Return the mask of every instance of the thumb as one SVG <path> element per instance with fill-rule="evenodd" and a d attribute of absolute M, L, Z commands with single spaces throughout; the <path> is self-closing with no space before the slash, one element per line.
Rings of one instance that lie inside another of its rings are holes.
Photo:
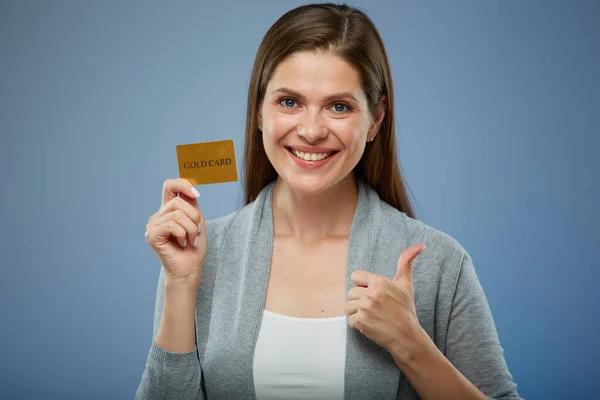
<path fill-rule="evenodd" d="M 394 282 L 398 282 L 402 280 L 406 280 L 412 283 L 412 266 L 413 260 L 427 247 L 423 244 L 419 244 L 411 247 L 403 251 L 398 261 L 398 267 L 397 272 L 393 280 Z"/>

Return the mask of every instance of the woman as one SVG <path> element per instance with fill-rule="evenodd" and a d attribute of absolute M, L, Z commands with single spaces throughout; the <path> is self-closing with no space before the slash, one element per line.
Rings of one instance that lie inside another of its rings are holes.
<path fill-rule="evenodd" d="M 519 399 L 516 388 L 503 357 L 491 313 L 468 253 L 452 238 L 412 218 L 412 212 L 396 161 L 392 80 L 385 49 L 374 25 L 362 12 L 344 5 L 305 5 L 283 15 L 266 34 L 256 56 L 249 89 L 246 130 L 245 165 L 246 206 L 227 217 L 205 222 L 195 200 L 199 195 L 189 182 L 178 178 L 164 182 L 162 206 L 149 220 L 145 236 L 162 263 L 156 302 L 154 337 L 138 392 L 137 399 L 419 399 Z"/>

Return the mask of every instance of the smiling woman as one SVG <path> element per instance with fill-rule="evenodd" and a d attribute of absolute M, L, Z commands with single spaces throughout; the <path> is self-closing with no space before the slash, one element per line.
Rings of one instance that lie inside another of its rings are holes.
<path fill-rule="evenodd" d="M 361 87 L 361 79 L 355 68 L 331 51 L 318 49 L 293 53 L 278 64 L 266 88 L 265 99 L 257 116 L 258 125 L 262 127 L 262 143 L 269 161 L 283 184 L 294 184 L 294 190 L 306 193 L 322 193 L 328 196 L 339 190 L 345 191 L 356 184 L 352 172 L 364 153 L 367 138 L 376 136 L 384 116 L 385 98 L 383 94 L 375 113 L 371 113 L 367 99 Z M 253 158 L 257 152 L 251 152 Z"/>
<path fill-rule="evenodd" d="M 244 163 L 246 205 L 228 216 L 203 222 L 192 184 L 183 180 L 167 180 L 163 190 L 163 206 L 148 224 L 147 237 L 163 264 L 158 285 L 153 340 L 137 395 L 138 399 L 356 399 L 520 399 L 505 361 L 491 312 L 469 255 L 454 239 L 414 218 L 397 161 L 392 79 L 385 49 L 375 26 L 363 12 L 345 5 L 319 4 L 299 7 L 283 15 L 267 32 L 259 48 L 249 84 Z"/>
<path fill-rule="evenodd" d="M 390 69 L 383 43 L 373 23 L 366 15 L 355 8 L 323 4 L 300 7 L 285 14 L 268 31 L 257 52 L 248 94 L 245 155 L 245 171 L 246 203 L 253 201 L 266 184 L 276 179 L 280 171 L 267 154 L 269 150 L 259 133 L 264 112 L 273 114 L 281 106 L 280 114 L 296 115 L 295 119 L 277 120 L 289 124 L 296 124 L 298 135 L 313 141 L 317 138 L 309 123 L 320 124 L 316 136 L 326 134 L 330 124 L 344 132 L 345 138 L 356 134 L 361 138 L 352 138 L 353 146 L 345 150 L 342 164 L 354 162 L 353 175 L 364 180 L 377 191 L 382 200 L 409 216 L 414 217 L 396 158 L 396 151 L 393 90 Z M 373 142 L 380 132 L 380 139 L 365 148 L 365 141 Z M 313 118 L 313 121 L 300 121 L 301 116 Z M 322 117 L 330 121 L 324 125 Z M 317 151 L 309 148 L 305 153 Z M 267 133 L 272 132 L 266 124 Z"/>

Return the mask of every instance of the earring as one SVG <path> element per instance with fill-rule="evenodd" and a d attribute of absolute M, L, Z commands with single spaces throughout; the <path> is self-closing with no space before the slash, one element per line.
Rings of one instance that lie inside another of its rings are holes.
<path fill-rule="evenodd" d="M 369 141 L 372 142 L 374 141 L 375 137 L 373 136 L 371 137 L 370 137 Z"/>
<path fill-rule="evenodd" d="M 258 129 L 260 131 L 262 131 L 262 128 L 259 124 Z"/>

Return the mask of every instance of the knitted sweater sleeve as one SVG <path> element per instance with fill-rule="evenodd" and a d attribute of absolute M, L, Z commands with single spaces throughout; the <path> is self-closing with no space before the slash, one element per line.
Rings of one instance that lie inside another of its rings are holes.
<path fill-rule="evenodd" d="M 473 263 L 469 255 L 465 253 L 463 257 L 457 280 L 447 333 L 445 357 L 458 369 L 491 400 L 497 399 L 510 400 L 521 399 L 507 365 L 489 305 L 481 285 L 477 277 Z"/>

